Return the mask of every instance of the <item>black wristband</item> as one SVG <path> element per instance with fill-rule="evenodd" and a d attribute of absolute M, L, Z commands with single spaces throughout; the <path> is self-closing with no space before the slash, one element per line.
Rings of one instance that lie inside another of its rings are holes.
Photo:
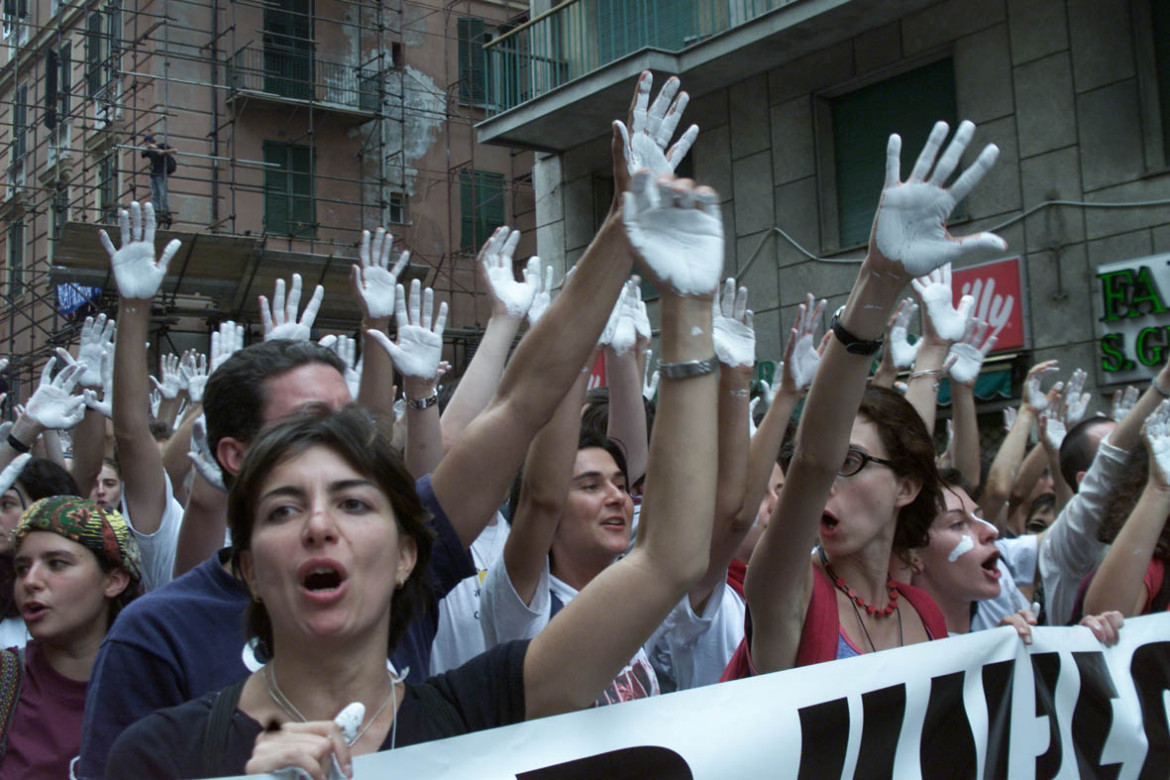
<path fill-rule="evenodd" d="M 7 444 L 13 449 L 22 454 L 29 453 L 31 449 L 31 446 L 24 443 L 17 439 L 13 434 L 9 433 L 7 439 Z"/>
<path fill-rule="evenodd" d="M 835 313 L 830 326 L 836 338 L 850 354 L 872 356 L 882 347 L 883 341 L 882 337 L 872 340 L 863 340 L 850 333 L 841 323 L 838 317 Z"/>

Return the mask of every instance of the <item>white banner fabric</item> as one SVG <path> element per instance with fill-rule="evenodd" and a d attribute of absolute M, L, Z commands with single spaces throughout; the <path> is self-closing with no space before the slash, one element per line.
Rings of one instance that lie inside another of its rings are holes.
<path fill-rule="evenodd" d="M 517 778 L 521 780 L 565 780 L 581 778 L 745 778 L 958 777 L 1045 780 L 1049 778 L 1114 777 L 1123 780 L 1170 777 L 1170 613 L 1127 620 L 1116 646 L 1104 649 L 1084 627 L 1037 628 L 1028 648 L 1009 627 L 521 724 L 356 758 L 355 778 Z"/>

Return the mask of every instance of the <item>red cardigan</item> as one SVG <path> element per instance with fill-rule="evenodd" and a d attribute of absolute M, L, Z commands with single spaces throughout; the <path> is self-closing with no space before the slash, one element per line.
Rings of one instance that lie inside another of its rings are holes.
<path fill-rule="evenodd" d="M 813 569 L 813 590 L 803 626 L 795 667 L 836 660 L 840 625 L 835 586 L 821 568 L 810 563 Z M 906 599 L 919 615 L 930 639 L 946 638 L 947 632 L 944 616 L 927 593 L 909 584 L 895 582 L 899 594 Z M 750 658 L 749 637 L 745 635 L 720 679 L 720 682 L 754 676 L 756 672 Z"/>

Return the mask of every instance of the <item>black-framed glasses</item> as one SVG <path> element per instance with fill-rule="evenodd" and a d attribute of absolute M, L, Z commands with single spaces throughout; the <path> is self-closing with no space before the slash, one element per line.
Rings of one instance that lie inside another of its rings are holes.
<path fill-rule="evenodd" d="M 865 468 L 871 462 L 873 462 L 890 467 L 894 465 L 892 461 L 874 456 L 860 450 L 853 448 L 849 448 L 842 464 L 838 471 L 839 476 L 848 477 L 855 475 Z"/>

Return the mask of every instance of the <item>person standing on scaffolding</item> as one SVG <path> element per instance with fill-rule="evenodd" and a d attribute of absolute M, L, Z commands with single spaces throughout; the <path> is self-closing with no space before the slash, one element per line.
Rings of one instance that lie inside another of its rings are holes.
<path fill-rule="evenodd" d="M 167 182 L 167 178 L 175 173 L 177 166 L 174 156 L 176 150 L 167 144 L 156 141 L 154 135 L 148 134 L 142 138 L 146 147 L 139 155 L 150 160 L 150 177 L 152 200 L 160 227 L 169 228 L 172 223 L 172 216 L 169 208 Z"/>

